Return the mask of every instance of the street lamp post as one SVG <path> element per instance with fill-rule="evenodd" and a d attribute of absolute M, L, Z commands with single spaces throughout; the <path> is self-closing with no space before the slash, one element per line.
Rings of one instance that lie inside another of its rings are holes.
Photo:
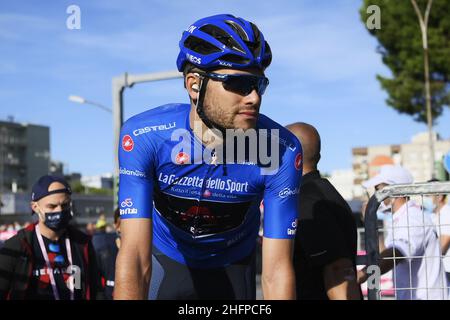
<path fill-rule="evenodd" d="M 131 88 L 134 84 L 179 78 L 182 78 L 182 73 L 175 71 L 169 71 L 167 72 L 163 72 L 143 74 L 131 74 L 125 73 L 112 79 L 113 112 L 114 149 L 114 171 L 113 175 L 114 191 L 114 204 L 117 205 L 118 193 L 117 195 L 118 187 L 119 167 L 118 152 L 121 127 L 123 123 L 123 95 L 124 89 L 128 87 Z"/>
<path fill-rule="evenodd" d="M 109 113 L 112 113 L 112 110 L 109 108 L 103 105 L 93 101 L 88 100 L 82 97 L 74 95 L 70 95 L 69 98 L 70 101 L 77 103 L 83 104 L 87 104 L 95 106 Z"/>

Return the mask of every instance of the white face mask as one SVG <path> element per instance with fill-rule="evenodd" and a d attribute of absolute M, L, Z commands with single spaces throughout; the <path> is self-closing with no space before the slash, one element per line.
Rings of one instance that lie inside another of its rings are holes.
<path fill-rule="evenodd" d="M 378 212 L 381 212 L 385 214 L 388 213 L 390 213 L 392 209 L 392 201 L 389 201 L 389 204 L 387 205 L 386 206 L 385 201 L 382 201 L 380 204 L 379 209 L 378 207 Z"/>
<path fill-rule="evenodd" d="M 436 207 L 434 203 L 432 198 L 430 197 L 423 197 L 423 210 L 431 213 L 435 212 Z"/>

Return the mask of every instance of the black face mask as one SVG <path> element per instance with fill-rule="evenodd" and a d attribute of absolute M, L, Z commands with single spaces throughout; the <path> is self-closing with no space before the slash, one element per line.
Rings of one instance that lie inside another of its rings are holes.
<path fill-rule="evenodd" d="M 59 212 L 45 213 L 45 219 L 44 224 L 49 228 L 55 231 L 59 231 L 65 229 L 68 225 L 72 217 L 70 209 L 66 209 L 64 210 Z"/>

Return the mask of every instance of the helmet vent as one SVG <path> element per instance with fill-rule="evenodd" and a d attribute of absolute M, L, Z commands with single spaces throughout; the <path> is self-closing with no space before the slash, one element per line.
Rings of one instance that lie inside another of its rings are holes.
<path fill-rule="evenodd" d="M 247 59 L 241 56 L 232 54 L 227 54 L 222 57 L 221 56 L 221 60 L 237 64 L 248 64 L 250 61 Z"/>
<path fill-rule="evenodd" d="M 269 66 L 272 60 L 272 54 L 271 49 L 267 41 L 264 41 L 265 45 L 265 48 L 264 57 L 261 63 L 265 67 Z"/>
<path fill-rule="evenodd" d="M 190 36 L 185 40 L 184 45 L 185 47 L 197 53 L 205 55 L 214 53 L 219 52 L 222 50 L 204 40 L 194 36 Z"/>
<path fill-rule="evenodd" d="M 229 34 L 222 29 L 214 25 L 210 24 L 203 26 L 202 27 L 198 29 L 208 34 L 213 37 L 219 41 L 227 47 L 242 53 L 245 54 L 245 52 L 238 42 L 233 39 Z"/>
<path fill-rule="evenodd" d="M 252 23 L 250 23 L 254 36 L 254 42 L 250 43 L 251 42 L 246 43 L 248 47 L 252 50 L 254 56 L 256 57 L 260 55 L 261 51 L 261 38 L 259 29 Z"/>
<path fill-rule="evenodd" d="M 231 27 L 239 36 L 242 40 L 247 41 L 249 41 L 249 38 L 246 32 L 245 31 L 240 25 L 233 21 L 229 20 L 225 20 L 225 23 Z"/>

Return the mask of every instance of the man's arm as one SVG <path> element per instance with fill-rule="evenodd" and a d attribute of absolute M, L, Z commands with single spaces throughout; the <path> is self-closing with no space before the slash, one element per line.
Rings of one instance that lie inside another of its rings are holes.
<path fill-rule="evenodd" d="M 446 235 L 442 234 L 440 238 L 440 243 L 441 247 L 442 255 L 446 255 L 447 252 L 450 246 L 450 235 Z"/>
<path fill-rule="evenodd" d="M 286 300 L 295 299 L 295 277 L 292 259 L 293 240 L 287 239 L 279 239 L 265 238 L 264 236 L 262 247 L 262 283 L 263 295 L 265 300 Z"/>
<path fill-rule="evenodd" d="M 116 267 L 114 297 L 115 300 L 131 299 L 136 300 L 136 299 L 147 300 L 148 295 L 148 291 L 151 275 L 152 222 L 152 219 L 125 219 L 121 221 L 121 247 L 117 256 Z"/>
<path fill-rule="evenodd" d="M 358 285 L 354 268 L 351 260 L 347 258 L 341 258 L 325 266 L 323 270 L 323 274 L 325 289 L 330 300 L 361 300 L 360 289 Z"/>
<path fill-rule="evenodd" d="M 400 263 L 405 261 L 403 254 L 397 249 L 391 248 L 387 248 L 380 253 L 380 258 L 378 266 L 379 266 L 381 274 L 384 274 L 393 269 L 395 263 Z M 360 270 L 359 269 L 357 277 L 359 285 L 367 281 L 368 276 L 367 271 L 367 266 Z M 394 252 L 395 254 L 395 260 L 394 257 Z M 395 261 L 397 258 L 397 262 Z"/>

